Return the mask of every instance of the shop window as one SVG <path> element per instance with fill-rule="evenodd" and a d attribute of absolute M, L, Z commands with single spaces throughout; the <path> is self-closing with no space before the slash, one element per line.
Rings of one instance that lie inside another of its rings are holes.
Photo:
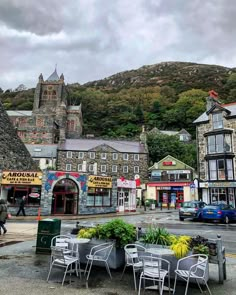
<path fill-rule="evenodd" d="M 87 201 L 87 206 L 100 207 L 105 207 L 111 206 L 111 189 L 105 188 L 90 188 L 89 186 L 88 190 Z"/>
<path fill-rule="evenodd" d="M 40 205 L 41 187 L 42 186 L 36 186 L 30 187 L 32 186 L 26 187 L 28 186 L 24 187 L 19 185 L 20 186 L 4 186 L 3 188 L 7 190 L 7 202 L 11 205 L 19 206 L 21 200 L 23 196 L 26 196 L 25 202 L 25 206 L 38 206 Z"/>
<path fill-rule="evenodd" d="M 134 154 L 134 159 L 135 161 L 139 161 L 139 154 Z"/>
<path fill-rule="evenodd" d="M 227 203 L 227 198 L 226 189 L 224 188 L 211 188 L 210 191 L 210 199 L 211 203 L 214 202 L 223 202 Z"/>
<path fill-rule="evenodd" d="M 113 153 L 113 160 L 118 160 L 118 154 L 117 153 Z"/>
<path fill-rule="evenodd" d="M 213 129 L 218 129 L 223 128 L 223 117 L 222 112 L 220 113 L 214 113 L 212 119 L 213 117 Z"/>

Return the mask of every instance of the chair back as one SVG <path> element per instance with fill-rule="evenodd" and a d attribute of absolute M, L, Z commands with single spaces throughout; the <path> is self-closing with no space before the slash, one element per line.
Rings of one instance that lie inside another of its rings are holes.
<path fill-rule="evenodd" d="M 192 255 L 196 257 L 197 257 L 197 263 L 191 266 L 190 271 L 190 277 L 191 275 L 192 274 L 196 275 L 200 278 L 204 278 L 207 269 L 208 263 L 208 256 L 203 254 L 198 254 L 200 255 Z"/>
<path fill-rule="evenodd" d="M 101 255 L 103 257 L 104 261 L 107 261 L 111 253 L 112 249 L 114 245 L 113 243 L 108 243 L 104 244 L 102 249 L 100 253 L 99 251 L 99 255 Z"/>
<path fill-rule="evenodd" d="M 167 271 L 169 274 L 170 268 L 170 262 L 164 259 L 159 257 L 149 256 L 142 256 L 141 258 L 143 265 L 143 272 L 144 276 L 153 277 L 158 277 L 160 278 L 163 272 L 163 271 Z"/>
<path fill-rule="evenodd" d="M 134 244 L 127 244 L 124 248 L 125 252 L 125 256 L 127 264 L 132 264 L 136 263 L 140 261 L 140 256 L 145 253 L 146 248 L 140 245 Z"/>
<path fill-rule="evenodd" d="M 63 252 L 63 249 L 55 246 L 51 246 L 51 256 L 53 257 L 53 261 L 58 260 L 62 261 L 65 265 L 65 256 Z"/>
<path fill-rule="evenodd" d="M 67 249 L 69 246 L 69 241 L 71 238 L 71 237 L 64 235 L 60 235 L 53 237 L 51 242 L 51 246 L 59 247 L 60 248 Z"/>

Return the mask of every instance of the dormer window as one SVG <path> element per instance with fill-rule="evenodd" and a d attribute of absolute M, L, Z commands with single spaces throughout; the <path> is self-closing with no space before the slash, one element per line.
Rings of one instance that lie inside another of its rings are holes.
<path fill-rule="evenodd" d="M 223 117 L 222 112 L 218 113 L 213 113 L 212 119 L 213 117 L 213 129 L 216 130 L 214 129 L 219 129 L 223 128 Z"/>

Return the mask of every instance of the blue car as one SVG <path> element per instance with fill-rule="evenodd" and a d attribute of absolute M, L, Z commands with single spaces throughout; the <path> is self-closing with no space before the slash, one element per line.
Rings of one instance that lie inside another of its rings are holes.
<path fill-rule="evenodd" d="M 209 221 L 207 220 L 218 221 L 223 222 L 227 224 L 231 221 L 235 221 L 236 219 L 236 209 L 229 205 L 222 203 L 220 204 L 210 204 L 204 207 L 202 215 L 203 221 Z"/>

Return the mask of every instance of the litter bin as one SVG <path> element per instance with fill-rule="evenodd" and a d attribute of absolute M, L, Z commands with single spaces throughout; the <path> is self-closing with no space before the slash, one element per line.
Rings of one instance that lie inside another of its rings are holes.
<path fill-rule="evenodd" d="M 52 238 L 58 235 L 60 235 L 61 227 L 61 220 L 59 219 L 43 219 L 38 222 L 37 242 L 36 243 L 36 253 L 46 254 L 50 254 L 51 252 L 50 245 L 51 247 L 51 242 Z"/>

